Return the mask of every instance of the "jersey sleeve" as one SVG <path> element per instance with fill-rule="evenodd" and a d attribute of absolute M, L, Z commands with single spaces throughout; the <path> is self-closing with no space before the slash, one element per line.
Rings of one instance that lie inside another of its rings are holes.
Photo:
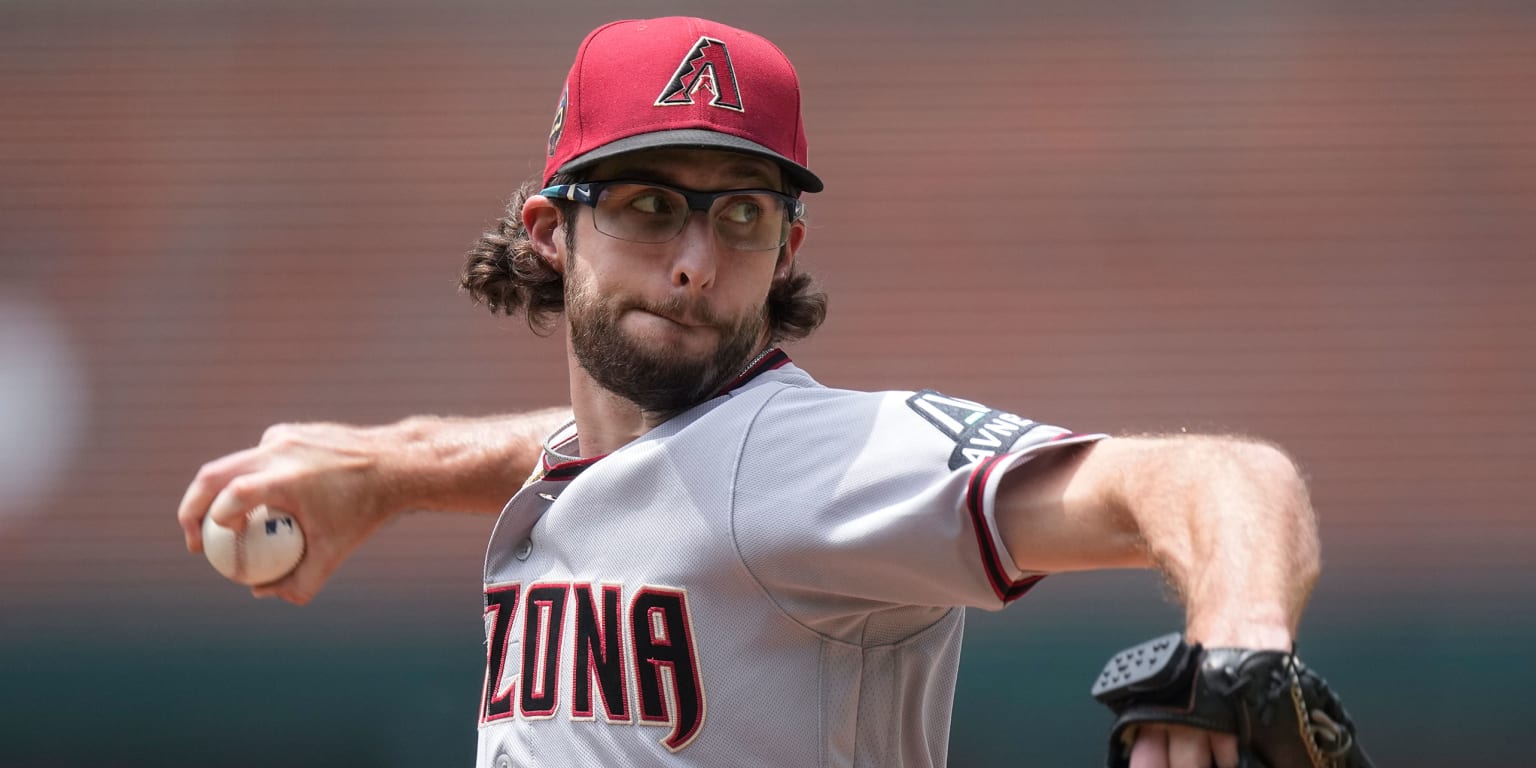
<path fill-rule="evenodd" d="M 999 608 L 1023 595 L 1043 574 L 1020 572 L 997 532 L 992 503 L 1002 475 L 1043 452 L 1102 439 L 1103 435 L 1083 435 L 932 391 L 873 393 L 813 389 L 783 391 L 761 409 L 746 435 L 738 461 L 732 502 L 736 542 L 745 565 L 779 605 L 806 623 L 901 606 Z"/>

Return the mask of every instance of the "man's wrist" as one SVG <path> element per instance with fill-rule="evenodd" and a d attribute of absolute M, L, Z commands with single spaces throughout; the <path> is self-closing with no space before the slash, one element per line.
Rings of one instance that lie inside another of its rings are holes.
<path fill-rule="evenodd" d="M 1190 643 L 1197 642 L 1208 648 L 1238 648 L 1289 651 L 1293 649 L 1294 633 L 1288 622 L 1274 618 L 1218 619 L 1205 620 L 1192 619 L 1187 626 L 1185 634 Z"/>
<path fill-rule="evenodd" d="M 432 417 L 413 416 L 394 423 L 371 428 L 369 437 L 377 462 L 375 469 L 381 491 L 379 501 L 391 517 L 410 510 L 432 508 L 442 496 L 444 478 L 436 477 L 452 465 L 444 459 L 441 442 L 442 420 Z"/>

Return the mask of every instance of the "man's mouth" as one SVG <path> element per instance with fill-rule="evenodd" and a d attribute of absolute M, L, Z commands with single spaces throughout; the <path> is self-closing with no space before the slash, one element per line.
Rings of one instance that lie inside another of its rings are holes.
<path fill-rule="evenodd" d="M 714 327 L 714 323 L 707 318 L 694 313 L 680 312 L 670 312 L 664 309 L 656 307 L 636 307 L 637 310 L 663 319 L 680 326 L 692 328 Z"/>

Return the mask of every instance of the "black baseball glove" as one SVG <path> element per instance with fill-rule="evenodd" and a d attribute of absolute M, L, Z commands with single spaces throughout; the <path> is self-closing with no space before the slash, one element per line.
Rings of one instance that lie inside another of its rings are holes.
<path fill-rule="evenodd" d="M 1228 648 L 1203 649 L 1199 644 L 1186 645 L 1179 634 L 1169 634 L 1123 651 L 1111 658 L 1093 687 L 1092 694 L 1117 715 L 1109 739 L 1109 768 L 1126 768 L 1138 725 L 1169 724 L 1237 734 L 1241 768 L 1372 768 L 1372 764 L 1355 739 L 1355 728 L 1340 701 L 1321 677 L 1303 665 L 1294 653 Z"/>

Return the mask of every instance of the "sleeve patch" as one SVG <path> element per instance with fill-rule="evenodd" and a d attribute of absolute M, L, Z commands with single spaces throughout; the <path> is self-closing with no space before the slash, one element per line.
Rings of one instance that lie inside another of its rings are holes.
<path fill-rule="evenodd" d="M 906 400 L 911 409 L 955 443 L 955 448 L 949 459 L 949 468 L 953 470 L 1008 453 L 1024 435 L 1042 425 L 1011 413 L 989 408 L 979 403 L 947 396 L 932 390 L 921 390 Z"/>

